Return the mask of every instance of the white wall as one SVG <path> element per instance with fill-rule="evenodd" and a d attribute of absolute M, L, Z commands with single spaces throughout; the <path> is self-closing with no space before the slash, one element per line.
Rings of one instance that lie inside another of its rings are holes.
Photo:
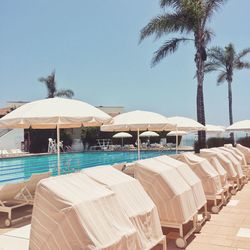
<path fill-rule="evenodd" d="M 24 129 L 13 129 L 6 134 L 0 137 L 0 149 L 7 149 L 5 150 L 14 149 L 21 149 L 21 142 L 24 141 Z"/>

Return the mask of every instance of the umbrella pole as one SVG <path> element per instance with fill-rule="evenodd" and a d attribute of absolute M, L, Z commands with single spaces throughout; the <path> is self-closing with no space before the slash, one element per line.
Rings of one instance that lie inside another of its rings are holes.
<path fill-rule="evenodd" d="M 178 152 L 178 129 L 176 129 L 176 155 Z"/>
<path fill-rule="evenodd" d="M 58 175 L 60 175 L 60 129 L 58 124 L 57 127 L 57 156 L 58 170 Z"/>
<path fill-rule="evenodd" d="M 140 145 L 139 132 L 139 127 L 137 130 L 137 140 L 138 154 L 138 160 L 140 160 Z"/>
<path fill-rule="evenodd" d="M 123 137 L 122 139 L 122 149 L 123 147 Z"/>

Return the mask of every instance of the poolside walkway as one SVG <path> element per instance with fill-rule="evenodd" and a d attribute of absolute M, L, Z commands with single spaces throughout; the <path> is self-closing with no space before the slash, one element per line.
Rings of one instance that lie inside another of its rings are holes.
<path fill-rule="evenodd" d="M 225 207 L 224 206 L 218 215 L 212 215 L 211 220 L 204 225 L 200 233 L 195 235 L 190 241 L 186 249 L 189 250 L 250 250 L 250 181 L 243 189 L 237 193 Z M 30 226 L 30 220 L 24 220 L 9 229 L 4 229 L 0 218 L 0 250 L 28 250 L 28 242 Z M 173 240 L 168 239 L 168 250 L 174 250 L 178 249 L 175 245 Z M 153 249 L 157 250 L 162 248 L 158 247 Z"/>

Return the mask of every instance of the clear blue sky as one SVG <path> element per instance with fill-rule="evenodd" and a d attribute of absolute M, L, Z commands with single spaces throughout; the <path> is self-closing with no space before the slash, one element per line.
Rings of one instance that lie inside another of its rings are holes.
<path fill-rule="evenodd" d="M 139 31 L 153 17 L 160 13 L 159 1 L 153 0 L 107 0 L 103 1 L 97 0 L 22 0 L 2 1 L 0 12 L 0 82 L 1 86 L 0 105 L 4 106 L 7 100 L 18 100 L 29 101 L 45 98 L 47 89 L 37 79 L 42 76 L 46 76 L 55 68 L 58 88 L 71 88 L 75 93 L 75 98 L 80 99 L 95 105 L 123 105 L 127 111 L 138 109 L 158 112 L 168 116 L 180 115 L 196 118 L 196 82 L 193 78 L 195 70 L 194 61 L 194 49 L 192 44 L 181 46 L 177 53 L 168 57 L 155 67 L 150 69 L 150 62 L 154 51 L 161 45 L 162 41 L 156 41 L 147 38 L 142 44 L 138 46 Z M 224 46 L 233 41 L 237 51 L 250 46 L 250 1 L 244 0 L 229 0 L 227 4 L 214 16 L 211 25 L 216 35 L 211 44 Z M 206 118 L 207 123 L 228 125 L 227 85 L 216 87 L 216 74 L 206 77 L 204 90 L 205 96 Z M 243 119 L 250 119 L 250 70 L 236 73 L 234 78 L 233 95 L 233 108 L 235 121 Z"/>

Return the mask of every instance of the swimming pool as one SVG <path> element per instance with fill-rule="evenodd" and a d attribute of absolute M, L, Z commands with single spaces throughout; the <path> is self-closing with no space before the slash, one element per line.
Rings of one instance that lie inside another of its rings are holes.
<path fill-rule="evenodd" d="M 27 179 L 34 173 L 38 173 L 50 171 L 52 172 L 52 175 L 57 175 L 57 155 L 40 155 L 38 156 L 32 156 L 16 158 L 4 159 L 0 159 L 0 185 L 5 183 L 14 182 L 19 182 Z M 73 153 L 67 153 L 61 155 L 61 174 L 74 172 L 84 168 L 108 164 L 112 164 L 124 162 L 131 162 L 137 159 L 137 151 L 131 151 L 127 152 L 95 152 Z M 148 158 L 164 154 L 172 154 L 176 151 L 141 151 L 141 159 Z"/>

